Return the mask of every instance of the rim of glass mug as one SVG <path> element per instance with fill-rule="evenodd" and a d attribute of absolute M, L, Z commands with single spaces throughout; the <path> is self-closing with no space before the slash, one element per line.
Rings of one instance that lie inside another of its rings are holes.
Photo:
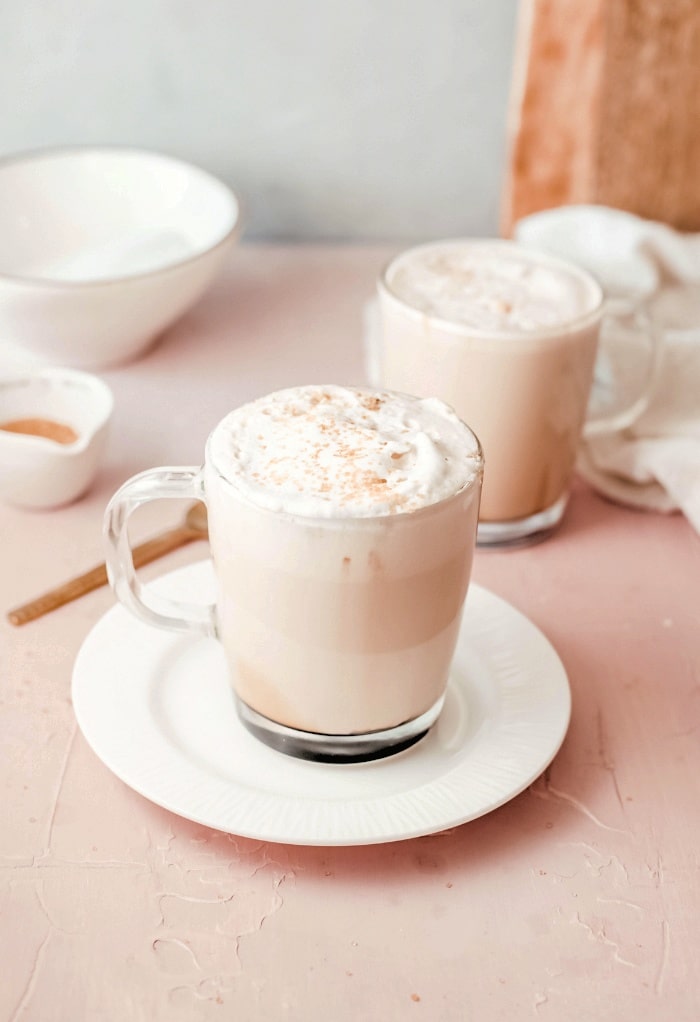
<path fill-rule="evenodd" d="M 580 329 L 602 316 L 608 300 L 600 283 L 590 272 L 564 259 L 526 247 L 508 239 L 490 238 L 454 238 L 424 243 L 402 250 L 385 264 L 377 280 L 377 286 L 379 293 L 401 307 L 406 312 L 420 321 L 432 323 L 460 335 L 468 334 L 473 337 L 509 340 L 516 338 L 526 343 L 530 337 L 540 340 L 549 336 L 560 337 L 563 329 Z M 595 298 L 593 306 L 579 315 L 546 327 L 536 328 L 531 331 L 499 330 L 476 327 L 421 310 L 393 291 L 389 279 L 390 272 L 400 261 L 415 253 L 438 249 L 467 247 L 475 249 L 500 248 L 521 253 L 534 263 L 559 269 L 583 282 Z"/>

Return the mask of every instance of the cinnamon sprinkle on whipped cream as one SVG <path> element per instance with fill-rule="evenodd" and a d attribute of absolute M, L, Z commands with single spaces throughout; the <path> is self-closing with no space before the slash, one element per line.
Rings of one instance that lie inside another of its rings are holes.
<path fill-rule="evenodd" d="M 361 517 L 410 512 L 434 504 L 459 491 L 482 470 L 478 439 L 442 401 L 367 389 L 312 385 L 279 391 L 236 409 L 221 422 L 208 441 L 209 456 L 217 471 L 254 503 L 269 509 L 307 516 L 332 517 Z"/>

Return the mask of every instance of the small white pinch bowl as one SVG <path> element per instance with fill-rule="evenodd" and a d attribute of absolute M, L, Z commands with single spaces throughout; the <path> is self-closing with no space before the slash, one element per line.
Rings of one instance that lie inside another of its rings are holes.
<path fill-rule="evenodd" d="M 61 443 L 42 437 L 0 430 L 0 498 L 10 503 L 29 508 L 44 509 L 64 505 L 77 499 L 88 489 L 100 467 L 113 407 L 112 393 L 105 383 L 93 375 L 74 370 L 47 368 L 0 378 L 0 425 L 22 419 L 46 419 L 69 426 L 78 436 L 73 443 Z"/>
<path fill-rule="evenodd" d="M 0 162 L 0 345 L 30 353 L 34 362 L 101 368 L 125 362 L 139 355 L 201 296 L 213 279 L 240 233 L 240 203 L 234 192 L 208 172 L 163 154 L 123 148 L 77 148 L 39 151 Z"/>

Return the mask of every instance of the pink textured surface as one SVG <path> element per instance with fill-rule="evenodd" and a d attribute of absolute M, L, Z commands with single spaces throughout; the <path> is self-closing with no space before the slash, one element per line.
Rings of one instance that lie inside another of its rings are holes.
<path fill-rule="evenodd" d="M 499 811 L 449 833 L 376 848 L 310 849 L 261 843 L 210 831 L 158 809 L 125 787 L 102 766 L 77 732 L 69 697 L 72 663 L 86 631 L 113 602 L 110 591 L 97 592 L 19 631 L 0 623 L 2 822 L 0 829 L 0 1020 L 277 1020 L 504 1019 L 696 1021 L 700 1014 L 698 977 L 700 884 L 700 754 L 700 543 L 683 518 L 638 514 L 609 504 L 578 484 L 562 529 L 546 543 L 512 552 L 478 552 L 473 577 L 528 614 L 555 645 L 570 672 L 574 715 L 565 745 L 544 778 Z M 244 247 L 232 255 L 226 277 L 144 360 L 106 375 L 118 404 L 107 463 L 91 494 L 69 509 L 36 514 L 0 506 L 0 604 L 6 609 L 99 561 L 101 515 L 109 495 L 127 475 L 155 464 L 198 462 L 206 433 L 228 409 L 264 391 L 305 382 L 362 382 L 361 309 L 388 249 Z M 146 578 L 203 556 L 207 548 L 199 543 L 145 570 Z M 136 523 L 145 535 L 172 518 L 172 508 L 153 506 Z"/>

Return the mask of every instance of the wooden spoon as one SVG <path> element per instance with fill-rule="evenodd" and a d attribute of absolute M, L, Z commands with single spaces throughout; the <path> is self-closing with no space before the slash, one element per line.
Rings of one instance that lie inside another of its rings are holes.
<path fill-rule="evenodd" d="M 47 593 L 9 612 L 6 616 L 12 625 L 21 626 L 106 584 L 108 580 L 106 566 L 102 564 Z M 138 568 L 158 558 L 195 540 L 207 539 L 208 535 L 206 506 L 198 501 L 190 507 L 182 524 L 133 548 L 134 567 Z"/>

